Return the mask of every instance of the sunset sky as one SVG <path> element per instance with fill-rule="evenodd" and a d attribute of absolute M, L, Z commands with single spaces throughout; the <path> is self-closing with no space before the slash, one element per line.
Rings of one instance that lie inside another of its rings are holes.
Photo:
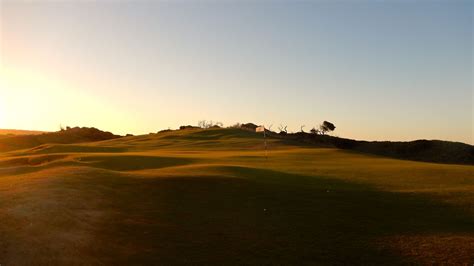
<path fill-rule="evenodd" d="M 474 143 L 473 99 L 473 1 L 440 0 L 400 1 L 211 1 L 67 1 L 16 1 L 0 0 L 0 128 L 58 131 L 60 124 L 72 126 L 91 126 L 121 134 L 129 133 L 140 134 L 197 123 L 201 119 L 220 121 L 227 125 L 243 122 L 272 125 L 274 130 L 282 123 L 295 132 L 304 124 L 307 131 L 324 120 L 332 121 L 338 127 L 333 134 L 344 137 L 373 140 L 441 139 Z"/>

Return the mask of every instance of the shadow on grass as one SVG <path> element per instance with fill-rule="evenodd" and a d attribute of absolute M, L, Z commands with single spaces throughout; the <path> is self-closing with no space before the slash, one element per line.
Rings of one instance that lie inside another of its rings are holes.
<path fill-rule="evenodd" d="M 302 176 L 272 171 L 239 167 L 220 167 L 222 171 L 243 178 L 207 177 L 190 177 L 143 179 L 104 177 L 99 184 L 87 183 L 87 190 L 109 187 L 100 193 L 109 201 L 108 207 L 115 214 L 97 230 L 93 254 L 105 263 L 171 265 L 181 264 L 216 265 L 227 264 L 242 265 L 361 264 L 393 265 L 411 263 L 408 258 L 401 258 L 387 250 L 376 246 L 374 239 L 381 237 L 402 234 L 474 233 L 474 221 L 472 217 L 458 209 L 415 195 L 376 191 L 367 186 L 321 178 Z"/>
<path fill-rule="evenodd" d="M 43 170 L 57 167 L 76 166 L 86 166 L 115 171 L 130 171 L 152 169 L 158 169 L 168 167 L 190 164 L 197 161 L 195 159 L 185 158 L 148 156 L 134 155 L 109 155 L 89 156 L 79 157 L 75 160 L 61 161 L 68 156 L 59 154 L 58 155 L 50 155 L 31 157 L 21 157 L 3 161 L 0 161 L 0 177 L 5 176 L 11 176 L 31 173 Z"/>
<path fill-rule="evenodd" d="M 31 149 L 29 152 L 36 154 L 60 153 L 114 153 L 125 152 L 126 150 L 125 148 L 117 147 L 95 146 L 74 145 L 70 144 L 45 144 Z"/>
<path fill-rule="evenodd" d="M 80 162 L 86 163 L 90 166 L 109 170 L 122 171 L 142 170 L 147 169 L 157 169 L 167 167 L 183 165 L 189 164 L 195 161 L 195 160 L 188 158 L 166 157 L 149 156 L 133 155 L 114 155 L 110 156 L 88 156 L 80 158 Z"/>

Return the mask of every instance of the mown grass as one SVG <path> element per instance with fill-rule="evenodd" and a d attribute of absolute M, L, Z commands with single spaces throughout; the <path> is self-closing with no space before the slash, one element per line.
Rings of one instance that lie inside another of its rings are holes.
<path fill-rule="evenodd" d="M 310 265 L 350 264 L 381 265 L 426 264 L 472 264 L 474 257 L 474 166 L 432 164 L 389 159 L 331 149 L 292 145 L 277 139 L 270 140 L 268 158 L 265 157 L 261 135 L 233 129 L 213 129 L 208 131 L 190 130 L 125 138 L 81 145 L 52 145 L 39 154 L 33 149 L 0 155 L 0 264 L 5 265 L 95 265 L 108 264 L 157 265 Z"/>

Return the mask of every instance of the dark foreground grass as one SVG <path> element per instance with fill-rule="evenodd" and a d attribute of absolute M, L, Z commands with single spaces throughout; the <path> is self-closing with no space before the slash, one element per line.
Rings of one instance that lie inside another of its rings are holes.
<path fill-rule="evenodd" d="M 117 237 L 116 232 L 121 232 L 116 246 L 131 250 L 138 244 L 142 245 L 143 250 L 117 260 L 147 264 L 191 264 L 196 263 L 204 265 L 233 264 L 273 265 L 278 264 L 290 265 L 339 264 L 398 264 L 410 262 L 392 251 L 382 248 L 375 240 L 385 236 L 404 234 L 474 234 L 474 220 L 460 211 L 417 196 L 375 191 L 368 187 L 322 178 L 318 179 L 247 168 L 232 168 L 237 174 L 252 178 L 246 179 L 233 179 L 188 177 L 159 180 L 151 180 L 145 184 L 138 184 L 137 191 L 143 191 L 140 186 L 152 187 L 149 193 L 140 195 L 138 201 L 133 190 L 122 197 L 123 201 L 117 207 L 122 208 L 126 205 L 133 218 L 128 222 L 124 222 L 126 217 L 120 215 L 107 224 L 108 230 L 104 230 L 104 238 L 112 240 Z M 461 252 L 443 263 L 473 261 L 474 255 Z M 162 220 L 159 225 L 150 221 Z"/>
<path fill-rule="evenodd" d="M 315 265 L 339 264 L 392 265 L 419 263 L 419 261 L 403 256 L 378 240 L 391 236 L 444 235 L 472 235 L 474 231 L 474 220 L 461 210 L 417 195 L 377 191 L 368 186 L 330 179 L 310 177 L 260 169 L 240 167 L 217 167 L 224 173 L 230 174 L 235 177 L 179 176 L 148 179 L 118 175 L 108 172 L 95 172 L 93 177 L 84 174 L 58 179 L 43 188 L 51 193 L 42 197 L 48 198 L 47 202 L 68 202 L 62 207 L 49 210 L 49 221 L 43 217 L 36 220 L 37 225 L 52 233 L 60 231 L 85 231 L 93 237 L 81 245 L 76 243 L 75 250 L 64 249 L 65 254 L 82 254 L 74 259 L 60 254 L 53 248 L 46 248 L 33 240 L 27 240 L 33 245 L 3 253 L 3 262 L 8 263 L 20 251 L 29 255 L 19 260 L 25 264 L 94 264 L 127 265 Z M 463 248 L 436 262 L 456 264 L 474 260 L 474 254 Z M 102 217 L 92 224 L 82 224 L 80 214 L 88 214 L 100 211 Z M 87 198 L 79 199 L 74 195 L 81 195 Z"/>

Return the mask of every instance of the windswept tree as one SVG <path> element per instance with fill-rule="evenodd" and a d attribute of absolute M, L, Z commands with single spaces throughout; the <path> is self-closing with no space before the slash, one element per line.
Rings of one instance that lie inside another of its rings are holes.
<path fill-rule="evenodd" d="M 336 127 L 335 126 L 334 124 L 328 121 L 324 121 L 323 124 L 320 125 L 320 132 L 324 135 L 329 132 L 334 131 Z"/>

